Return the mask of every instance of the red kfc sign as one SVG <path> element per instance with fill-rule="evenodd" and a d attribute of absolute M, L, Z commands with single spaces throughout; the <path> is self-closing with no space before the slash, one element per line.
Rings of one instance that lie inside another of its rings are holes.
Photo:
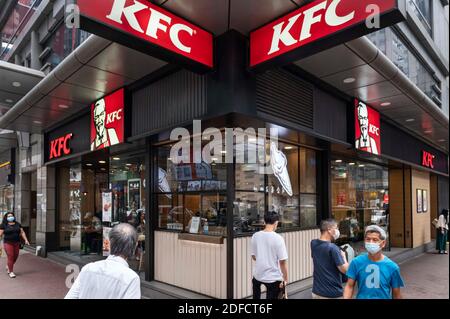
<path fill-rule="evenodd" d="M 434 169 L 434 164 L 433 162 L 436 156 L 426 151 L 422 151 L 422 166 L 427 167 L 433 169 Z"/>
<path fill-rule="evenodd" d="M 49 159 L 55 159 L 60 157 L 64 155 L 68 155 L 72 152 L 69 146 L 69 142 L 73 136 L 73 135 L 74 134 L 70 133 L 58 138 L 50 141 L 49 145 L 50 149 L 49 155 Z"/>
<path fill-rule="evenodd" d="M 262 63 L 290 52 L 290 56 L 284 58 L 290 60 L 284 62 L 288 63 L 327 48 L 354 39 L 391 24 L 399 22 L 404 18 L 398 7 L 396 0 L 316 0 L 250 33 L 250 67 L 254 67 Z M 377 28 L 366 25 L 365 21 L 375 16 L 375 20 L 381 17 L 380 21 L 381 25 Z M 320 45 L 319 40 L 327 41 L 326 45 Z M 309 48 L 305 47 L 310 44 Z"/>
<path fill-rule="evenodd" d="M 377 155 L 381 155 L 381 146 L 380 123 L 380 117 L 379 113 L 359 100 L 355 99 L 355 148 L 359 150 L 365 151 Z"/>
<path fill-rule="evenodd" d="M 81 16 L 81 27 L 93 33 L 98 34 L 113 41 L 144 51 L 152 51 L 155 55 L 173 58 L 174 53 L 209 68 L 213 68 L 213 38 L 212 34 L 161 8 L 145 0 L 77 0 Z M 139 40 L 143 41 L 145 48 L 137 44 Z M 161 48 L 167 50 L 162 54 L 158 54 Z"/>
<path fill-rule="evenodd" d="M 121 143 L 124 141 L 124 90 L 123 88 L 97 101 L 91 105 L 91 151 L 97 150 Z"/>

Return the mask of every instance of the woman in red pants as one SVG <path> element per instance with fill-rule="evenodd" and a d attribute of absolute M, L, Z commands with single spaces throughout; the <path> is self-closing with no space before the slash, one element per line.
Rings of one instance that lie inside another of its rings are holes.
<path fill-rule="evenodd" d="M 14 213 L 10 212 L 4 215 L 2 224 L 0 226 L 0 239 L 4 234 L 4 248 L 7 255 L 7 265 L 6 269 L 11 279 L 16 277 L 13 271 L 13 267 L 17 260 L 19 255 L 20 243 L 20 239 L 22 238 L 27 246 L 29 244 L 26 235 L 22 228 L 20 224 L 16 221 Z"/>

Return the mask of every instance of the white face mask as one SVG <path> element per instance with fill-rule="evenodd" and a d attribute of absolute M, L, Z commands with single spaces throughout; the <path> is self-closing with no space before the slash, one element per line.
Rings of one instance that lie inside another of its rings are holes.
<path fill-rule="evenodd" d="M 365 246 L 365 247 L 369 254 L 373 255 L 378 253 L 382 248 L 381 249 L 380 243 L 367 243 L 366 241 Z"/>
<path fill-rule="evenodd" d="M 335 240 L 339 239 L 340 235 L 340 233 L 339 229 L 335 229 L 335 231 L 333 235 L 334 240 Z"/>

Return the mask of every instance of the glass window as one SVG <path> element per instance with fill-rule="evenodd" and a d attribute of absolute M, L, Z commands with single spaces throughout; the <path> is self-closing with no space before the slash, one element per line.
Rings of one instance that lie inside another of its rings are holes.
<path fill-rule="evenodd" d="M 46 42 L 43 48 L 48 47 L 51 49 L 49 54 L 45 57 L 42 64 L 49 63 L 51 67 L 50 70 L 54 68 L 63 60 L 77 47 L 83 42 L 87 39 L 90 34 L 88 32 L 75 28 L 67 28 L 63 22 L 58 28 Z"/>
<path fill-rule="evenodd" d="M 236 192 L 236 196 L 234 204 L 234 214 L 233 225 L 235 234 L 253 233 L 264 228 L 264 221 L 265 203 L 264 192 Z"/>
<path fill-rule="evenodd" d="M 354 242 L 357 249 L 362 248 L 362 244 L 365 226 L 372 224 L 376 224 L 382 227 L 388 232 L 388 219 L 387 219 L 389 200 L 388 169 L 381 166 L 368 163 L 343 160 L 339 159 L 333 161 L 331 169 L 332 179 L 332 215 L 338 221 L 341 234 L 339 241 L 343 243 Z"/>
<path fill-rule="evenodd" d="M 34 13 L 41 2 L 41 0 L 18 0 L 16 4 L 4 26 L 0 32 L 0 41 L 1 45 L 0 50 L 0 58 L 3 60 L 8 60 L 7 54 L 13 46 L 15 41 L 24 29 L 30 19 Z"/>
<path fill-rule="evenodd" d="M 432 19 L 431 0 L 409 0 L 410 5 L 413 11 L 419 19 L 429 34 L 432 35 Z"/>
<path fill-rule="evenodd" d="M 316 175 L 317 171 L 316 162 L 316 151 L 309 149 L 301 148 L 300 151 L 300 193 L 309 193 L 316 194 Z"/>
<path fill-rule="evenodd" d="M 159 218 L 158 223 L 159 228 L 187 232 L 194 232 L 191 226 L 196 217 L 200 219 L 199 227 L 195 229 L 196 233 L 218 236 L 226 236 L 226 182 L 227 176 L 226 164 L 218 163 L 213 159 L 213 163 L 173 163 L 170 153 L 173 144 L 158 147 L 157 154 L 157 160 L 158 178 L 156 190 L 156 195 Z"/>

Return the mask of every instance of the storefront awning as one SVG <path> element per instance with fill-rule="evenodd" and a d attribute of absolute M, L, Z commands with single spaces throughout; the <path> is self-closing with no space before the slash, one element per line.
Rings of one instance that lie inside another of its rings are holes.
<path fill-rule="evenodd" d="M 165 62 L 94 35 L 92 35 L 84 42 L 8 111 L 0 120 L 0 128 L 33 133 L 41 133 L 46 129 L 67 118 L 89 107 L 92 102 L 117 89 L 132 83 L 166 64 Z"/>
<path fill-rule="evenodd" d="M 352 97 L 356 97 L 369 104 L 401 127 L 405 128 L 431 143 L 438 148 L 448 151 L 449 143 L 448 138 L 449 120 L 440 108 L 426 95 L 371 42 L 365 36 L 298 61 L 294 63 L 304 70 L 341 91 Z"/>

